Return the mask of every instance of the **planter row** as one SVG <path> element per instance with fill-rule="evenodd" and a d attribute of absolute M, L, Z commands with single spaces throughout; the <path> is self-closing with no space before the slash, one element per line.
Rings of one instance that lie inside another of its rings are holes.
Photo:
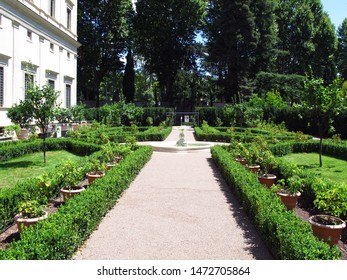
<path fill-rule="evenodd" d="M 13 222 L 13 217 L 18 211 L 18 204 L 25 199 L 36 199 L 39 203 L 44 204 L 48 200 L 53 198 L 59 194 L 60 186 L 58 183 L 52 183 L 50 187 L 45 189 L 44 194 L 38 186 L 39 181 L 38 177 L 19 182 L 14 188 L 8 188 L 0 189 L 0 231 L 4 230 L 5 227 Z M 81 155 L 89 155 L 101 149 L 101 147 L 97 145 L 84 143 L 66 139 L 51 139 L 47 140 L 47 150 L 66 150 Z M 8 159 L 30 153 L 42 151 L 42 141 L 36 141 L 18 141 L 12 142 L 5 146 L 1 147 L 0 152 L 0 158 L 2 154 Z M 88 170 L 81 169 L 81 179 Z M 53 171 L 51 178 L 53 182 L 55 175 Z M 85 166 L 84 160 L 81 161 L 81 166 Z"/>
<path fill-rule="evenodd" d="M 49 214 L 48 218 L 30 227 L 21 234 L 21 238 L 18 242 L 11 243 L 8 249 L 0 251 L 0 259 L 51 260 L 70 259 L 76 250 L 98 225 L 104 216 L 116 203 L 120 195 L 130 184 L 145 164 L 150 159 L 152 152 L 152 147 L 144 146 L 139 148 L 121 161 L 117 167 L 109 170 L 105 176 L 93 182 L 93 184 L 80 194 L 70 199 L 53 214 Z"/>
<path fill-rule="evenodd" d="M 228 152 L 222 146 L 216 146 L 211 149 L 213 158 L 219 169 L 248 214 L 254 222 L 261 236 L 274 256 L 279 259 L 289 259 L 312 260 L 319 259 L 323 260 L 330 259 L 339 259 L 341 254 L 337 247 L 332 247 L 314 237 L 308 223 L 295 216 L 292 211 L 288 211 L 276 194 L 263 187 L 255 176 L 232 158 Z"/>

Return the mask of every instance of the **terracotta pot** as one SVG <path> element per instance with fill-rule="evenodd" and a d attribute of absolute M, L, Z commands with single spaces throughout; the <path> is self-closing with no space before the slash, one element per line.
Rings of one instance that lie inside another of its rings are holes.
<path fill-rule="evenodd" d="M 320 239 L 321 239 L 326 242 L 331 246 L 338 244 L 342 231 L 346 226 L 346 223 L 342 220 L 336 217 L 331 216 L 327 215 L 315 215 L 310 217 L 308 221 L 311 225 L 312 231 L 314 235 Z M 335 225 L 326 225 L 318 222 L 317 219 L 322 219 L 326 220 L 330 219 L 330 220 L 334 221 Z"/>
<path fill-rule="evenodd" d="M 71 198 L 72 197 L 80 193 L 86 189 L 84 187 L 80 187 L 77 189 L 71 189 L 71 190 L 63 188 L 59 191 L 62 193 L 64 202 Z"/>
<path fill-rule="evenodd" d="M 271 188 L 273 184 L 275 184 L 277 177 L 276 175 L 270 174 L 264 174 L 260 176 L 258 176 L 258 179 L 260 183 L 265 185 L 269 188 Z"/>
<path fill-rule="evenodd" d="M 28 129 L 24 128 L 21 128 L 21 130 L 20 134 L 19 139 L 28 139 Z"/>
<path fill-rule="evenodd" d="M 247 160 L 244 158 L 236 158 L 236 162 L 237 161 L 242 165 L 246 165 L 247 164 Z"/>
<path fill-rule="evenodd" d="M 46 211 L 45 214 L 43 216 L 35 218 L 23 218 L 21 214 L 22 213 L 17 214 L 14 219 L 16 223 L 18 228 L 18 232 L 21 233 L 24 229 L 25 228 L 35 224 L 39 221 L 42 220 L 46 219 L 48 217 L 48 213 Z"/>
<path fill-rule="evenodd" d="M 299 191 L 294 195 L 282 192 L 278 192 L 277 194 L 281 199 L 282 203 L 286 206 L 288 210 L 291 210 L 295 208 L 297 204 L 298 199 L 301 194 Z"/>
<path fill-rule="evenodd" d="M 89 184 L 91 184 L 95 179 L 100 178 L 104 176 L 105 176 L 105 172 L 100 171 L 98 172 L 91 172 L 87 173 L 88 181 Z"/>
<path fill-rule="evenodd" d="M 252 166 L 247 165 L 247 167 L 250 171 L 254 173 L 258 173 L 260 169 L 260 165 L 250 165 Z"/>

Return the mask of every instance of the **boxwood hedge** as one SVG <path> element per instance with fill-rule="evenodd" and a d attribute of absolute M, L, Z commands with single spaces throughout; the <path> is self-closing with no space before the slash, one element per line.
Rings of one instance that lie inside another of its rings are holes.
<path fill-rule="evenodd" d="M 36 225 L 29 228 L 22 233 L 19 241 L 11 243 L 8 249 L 0 251 L 0 259 L 33 260 L 53 260 L 70 259 L 76 250 L 98 225 L 104 216 L 116 203 L 119 196 L 130 184 L 141 169 L 150 158 L 152 153 L 152 148 L 144 145 L 129 155 L 116 166 L 107 173 L 105 177 L 97 180 L 82 193 L 75 197 L 59 208 L 57 212 L 49 215 L 48 219 L 42 221 Z"/>
<path fill-rule="evenodd" d="M 223 147 L 215 145 L 212 149 L 212 156 L 216 164 L 219 168 L 223 176 L 234 192 L 239 199 L 244 208 L 253 221 L 263 239 L 272 253 L 277 259 L 300 260 L 318 260 L 339 259 L 341 254 L 339 250 L 335 247 L 332 248 L 327 244 L 318 240 L 312 235 L 310 227 L 308 223 L 303 221 L 298 217 L 294 215 L 293 211 L 287 211 L 285 207 L 277 196 L 268 189 L 263 187 L 258 181 L 256 176 L 237 163 Z"/>

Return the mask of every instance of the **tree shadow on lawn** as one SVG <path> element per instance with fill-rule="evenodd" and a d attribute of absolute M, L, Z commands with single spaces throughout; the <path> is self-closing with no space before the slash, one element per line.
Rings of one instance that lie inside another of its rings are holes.
<path fill-rule="evenodd" d="M 255 259 L 260 260 L 270 260 L 274 259 L 269 250 L 264 250 L 266 246 L 257 231 L 251 220 L 247 215 L 243 208 L 233 193 L 231 188 L 226 182 L 222 176 L 219 170 L 213 161 L 210 157 L 207 161 L 213 172 L 214 177 L 219 184 L 221 190 L 224 194 L 228 202 L 231 213 L 234 217 L 236 219 L 237 223 L 244 232 L 244 236 L 246 239 L 249 246 L 245 249 L 251 252 Z"/>
<path fill-rule="evenodd" d="M 21 168 L 27 168 L 31 166 L 41 166 L 41 164 L 36 162 L 37 163 L 30 161 L 17 161 L 19 162 L 14 162 L 0 163 L 0 168 L 2 169 Z"/>

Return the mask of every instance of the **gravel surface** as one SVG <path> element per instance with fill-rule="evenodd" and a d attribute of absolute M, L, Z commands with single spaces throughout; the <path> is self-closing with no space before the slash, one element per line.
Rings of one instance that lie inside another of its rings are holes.
<path fill-rule="evenodd" d="M 203 151 L 192 153 L 168 153 L 154 152 L 153 156 L 121 198 L 118 203 L 106 216 L 98 228 L 78 251 L 73 258 L 79 260 L 112 260 L 116 259 L 127 260 L 133 259 L 144 260 L 177 260 L 200 259 L 235 259 L 239 260 L 272 259 L 270 254 L 247 217 L 219 173 L 213 162 L 209 151 Z M 171 141 L 178 138 L 179 130 L 175 127 L 167 140 Z M 194 140 L 193 131 L 187 128 L 185 134 L 188 141 Z"/>

